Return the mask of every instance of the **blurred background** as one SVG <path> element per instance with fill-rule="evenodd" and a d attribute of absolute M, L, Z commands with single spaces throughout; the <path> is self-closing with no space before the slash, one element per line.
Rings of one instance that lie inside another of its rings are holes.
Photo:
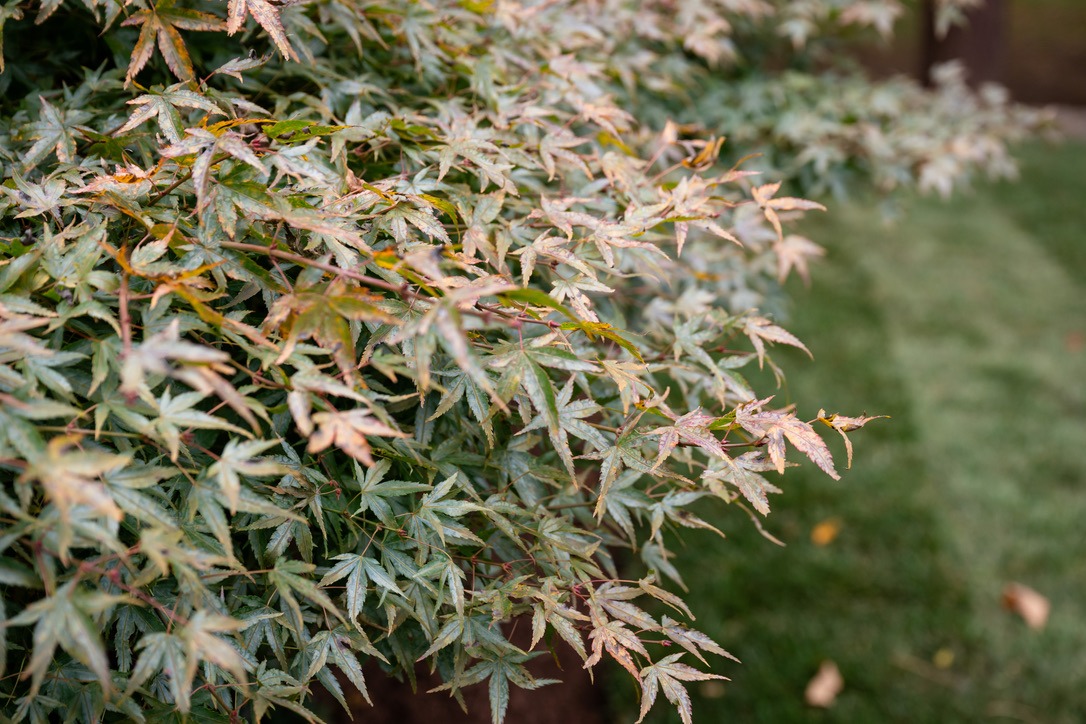
<path fill-rule="evenodd" d="M 713 664 L 733 681 L 695 686 L 694 722 L 1086 722 L 1086 3 L 1081 0 L 990 0 L 972 15 L 970 27 L 936 41 L 923 2 L 900 24 L 891 45 L 857 45 L 852 52 L 877 75 L 904 73 L 923 78 L 933 62 L 959 58 L 973 80 L 1002 82 L 1021 103 L 1058 106 L 1063 143 L 1035 141 L 1016 150 L 1022 177 L 1015 183 L 981 184 L 948 200 L 908 196 L 895 223 L 886 223 L 873 198 L 830 204 L 830 214 L 806 222 L 803 233 L 828 248 L 808 287 L 792 279 L 790 330 L 811 343 L 814 360 L 779 349 L 776 359 L 791 376 L 780 397 L 798 403 L 800 416 L 810 420 L 821 403 L 831 411 L 892 415 L 855 435 L 856 465 L 838 485 L 812 469 L 797 472 L 774 502 L 766 528 L 787 546 L 770 544 L 741 516 L 715 515 L 729 539 L 719 543 L 688 534 L 680 564 L 700 626 L 744 662 Z M 616 675 L 610 697 L 616 721 L 634 720 L 632 687 Z M 807 687 L 830 684 L 826 707 L 810 706 Z M 676 713 L 657 706 L 653 722 L 678 721 Z M 840 676 L 812 679 L 830 661 Z"/>
<path fill-rule="evenodd" d="M 1076 139 L 1059 146 L 1034 144 L 1019 150 L 1023 176 L 1018 183 L 983 186 L 949 201 L 909 199 L 902 220 L 872 237 L 882 218 L 872 205 L 839 206 L 805 232 L 828 247 L 827 259 L 813 271 L 811 287 L 791 286 L 795 309 L 788 328 L 812 343 L 813 362 L 800 355 L 777 355 L 792 381 L 781 397 L 800 403 L 800 417 L 813 418 L 812 403 L 847 412 L 892 415 L 855 436 L 856 465 L 836 484 L 812 468 L 796 472 L 765 524 L 787 547 L 771 545 L 741 516 L 717 515 L 728 539 L 718 544 L 690 536 L 679 560 L 701 627 L 744 662 L 713 664 L 733 682 L 703 684 L 695 690 L 695 722 L 1086 722 L 1086 291 L 1086 143 Z M 808 706 L 804 692 L 824 661 L 835 662 L 844 684 L 825 710 Z M 1025 585 L 1042 598 L 1023 600 L 1012 584 Z M 660 709 L 658 721 L 679 721 L 675 713 Z M 633 692 L 623 690 L 613 701 L 631 700 Z M 1021 614 L 1042 616 L 1031 627 Z"/>
<path fill-rule="evenodd" d="M 1086 105 L 1086 3 L 1081 0 L 986 0 L 969 13 L 968 24 L 951 30 L 945 38 L 938 38 L 933 25 L 933 0 L 923 0 L 895 26 L 895 35 L 889 43 L 869 44 L 856 48 L 857 56 L 877 75 L 907 73 L 923 78 L 933 63 L 954 59 L 964 61 L 974 82 L 997 82 L 1008 88 L 1016 100 L 1029 104 Z"/>

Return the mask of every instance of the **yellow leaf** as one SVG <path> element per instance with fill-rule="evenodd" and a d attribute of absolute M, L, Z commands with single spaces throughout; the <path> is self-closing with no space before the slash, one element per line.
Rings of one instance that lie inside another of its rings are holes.
<path fill-rule="evenodd" d="M 706 141 L 701 149 L 697 154 L 690 158 L 685 159 L 681 162 L 684 167 L 700 171 L 710 168 L 716 161 L 725 139 L 724 137 L 717 138 L 713 137 Z"/>
<path fill-rule="evenodd" d="M 940 669 L 948 669 L 953 664 L 955 657 L 953 650 L 944 647 L 937 650 L 933 656 L 933 664 Z"/>
<path fill-rule="evenodd" d="M 811 536 L 811 541 L 817 546 L 823 547 L 829 544 L 835 540 L 839 533 L 841 528 L 841 520 L 834 518 L 830 518 L 819 523 L 812 529 Z"/>

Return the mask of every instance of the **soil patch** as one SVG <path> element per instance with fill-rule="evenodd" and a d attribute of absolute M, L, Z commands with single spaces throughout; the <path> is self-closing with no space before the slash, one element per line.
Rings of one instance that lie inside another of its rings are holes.
<path fill-rule="evenodd" d="M 370 696 L 375 705 L 371 707 L 354 688 L 343 682 L 355 721 L 367 724 L 490 724 L 491 718 L 486 682 L 463 689 L 467 712 L 446 692 L 431 694 L 425 692 L 442 684 L 441 679 L 421 665 L 416 668 L 418 691 L 413 691 L 409 683 L 392 678 L 375 665 L 367 666 L 365 674 Z M 605 724 L 609 721 L 601 678 L 603 668 L 598 666 L 594 685 L 578 656 L 565 644 L 558 642 L 553 652 L 536 658 L 527 665 L 536 678 L 560 679 L 561 683 L 530 691 L 511 686 L 506 721 L 511 724 Z M 314 709 L 329 724 L 347 723 L 353 720 L 318 684 Z M 511 641 L 525 650 L 530 643 L 529 626 L 519 626 L 514 629 Z"/>

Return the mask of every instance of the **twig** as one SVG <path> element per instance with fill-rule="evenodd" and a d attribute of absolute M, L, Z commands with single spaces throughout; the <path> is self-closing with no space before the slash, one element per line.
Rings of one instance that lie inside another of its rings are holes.
<path fill-rule="evenodd" d="M 119 291 L 119 320 L 122 336 L 122 359 L 127 358 L 131 352 L 132 345 L 131 326 L 131 320 L 128 306 L 129 296 L 128 273 L 122 270 Z"/>

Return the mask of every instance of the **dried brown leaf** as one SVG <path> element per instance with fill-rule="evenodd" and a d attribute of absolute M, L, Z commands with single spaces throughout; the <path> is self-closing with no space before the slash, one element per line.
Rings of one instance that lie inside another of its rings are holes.
<path fill-rule="evenodd" d="M 227 31 L 231 36 L 241 29 L 247 16 L 251 15 L 256 21 L 267 33 L 284 58 L 298 61 L 298 57 L 290 45 L 277 8 L 265 0 L 230 0 L 228 7 L 228 20 Z"/>
<path fill-rule="evenodd" d="M 1030 587 L 1017 583 L 1010 583 L 1005 586 L 1002 596 L 1002 601 L 1005 608 L 1019 615 L 1031 629 L 1040 630 L 1045 627 L 1050 611 L 1050 604 L 1049 599 Z"/>
<path fill-rule="evenodd" d="M 844 681 L 836 664 L 828 660 L 822 662 L 818 671 L 808 684 L 805 691 L 804 697 L 807 704 L 812 707 L 825 708 L 831 707 L 842 690 L 844 685 Z"/>
<path fill-rule="evenodd" d="M 179 29 L 213 32 L 224 28 L 222 20 L 213 14 L 194 10 L 173 7 L 173 2 L 169 1 L 135 12 L 123 22 L 123 26 L 141 26 L 140 34 L 132 51 L 126 77 L 126 86 L 144 68 L 151 57 L 156 40 L 164 60 L 173 74 L 181 80 L 191 80 L 194 75 L 191 59 Z"/>

